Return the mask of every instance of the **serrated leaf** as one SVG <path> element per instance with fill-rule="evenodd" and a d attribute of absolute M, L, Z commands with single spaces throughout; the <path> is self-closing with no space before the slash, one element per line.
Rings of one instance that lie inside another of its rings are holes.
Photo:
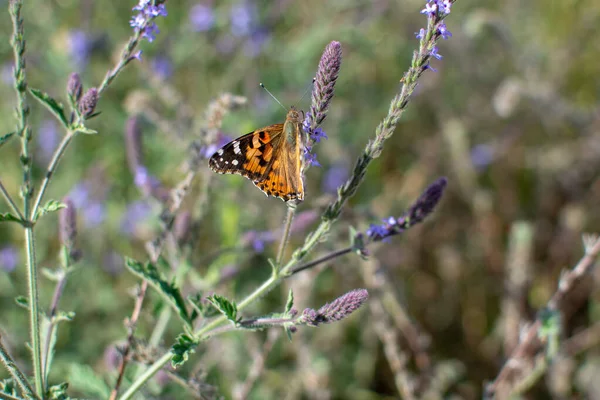
<path fill-rule="evenodd" d="M 194 350 L 198 343 L 198 342 L 194 340 L 192 336 L 184 334 L 180 334 L 176 339 L 176 343 L 172 346 L 171 351 L 173 355 L 171 359 L 171 364 L 173 368 L 183 365 L 188 359 L 190 354 L 194 353 Z"/>
<path fill-rule="evenodd" d="M 49 200 L 47 203 L 38 210 L 34 219 L 34 221 L 36 221 L 41 217 L 51 212 L 54 212 L 67 207 L 67 205 L 58 201 L 54 200 Z"/>
<path fill-rule="evenodd" d="M 88 128 L 82 124 L 81 124 L 74 127 L 73 130 L 80 133 L 92 135 L 99 133 L 95 130 Z"/>
<path fill-rule="evenodd" d="M 214 295 L 207 298 L 208 301 L 229 320 L 235 324 L 235 323 L 239 322 L 237 314 L 238 310 L 237 311 L 237 306 L 235 303 L 231 302 L 226 298 L 218 295 Z"/>
<path fill-rule="evenodd" d="M 14 136 L 15 132 L 11 132 L 2 136 L 0 136 L 0 147 L 6 143 L 7 143 L 8 140 Z"/>
<path fill-rule="evenodd" d="M 49 95 L 48 94 L 37 89 L 30 89 L 31 94 L 47 108 L 51 112 L 61 121 L 64 127 L 68 128 L 69 124 L 64 112 L 64 106 L 58 102 Z"/>
<path fill-rule="evenodd" d="M 71 386 L 76 390 L 84 393 L 91 398 L 97 398 L 106 399 L 110 397 L 111 389 L 102 378 L 97 375 L 92 368 L 86 365 L 76 364 L 74 363 L 69 366 L 69 381 Z"/>
<path fill-rule="evenodd" d="M 193 309 L 191 316 L 190 314 L 190 319 L 192 322 L 199 316 L 204 316 L 205 308 L 206 308 L 204 304 L 202 302 L 202 297 L 201 293 L 196 293 L 196 294 L 188 296 L 187 299 L 188 301 L 191 305 Z"/>
<path fill-rule="evenodd" d="M 17 296 L 15 299 L 16 304 L 28 310 L 29 310 L 29 306 L 28 299 L 24 296 Z"/>
<path fill-rule="evenodd" d="M 14 222 L 18 223 L 22 225 L 23 223 L 23 221 L 17 217 L 9 213 L 0 213 L 0 222 Z"/>
<path fill-rule="evenodd" d="M 67 391 L 69 384 L 65 382 L 60 384 L 49 387 L 47 393 L 45 397 L 49 400 L 68 400 L 71 398 L 67 395 Z"/>
<path fill-rule="evenodd" d="M 135 275 L 145 280 L 157 290 L 161 295 L 175 310 L 187 325 L 191 325 L 191 321 L 187 311 L 184 299 L 180 291 L 175 284 L 167 282 L 163 274 L 158 271 L 154 265 L 150 263 L 144 264 L 130 258 L 126 258 L 126 267 Z"/>
<path fill-rule="evenodd" d="M 290 313 L 290 312 L 293 307 L 294 301 L 294 297 L 292 289 L 290 288 L 288 295 L 288 298 L 286 303 L 285 310 L 284 314 L 286 315 Z"/>

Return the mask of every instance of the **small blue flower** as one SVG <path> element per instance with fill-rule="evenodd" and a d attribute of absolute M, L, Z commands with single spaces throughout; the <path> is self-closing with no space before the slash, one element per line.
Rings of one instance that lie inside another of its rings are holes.
<path fill-rule="evenodd" d="M 438 72 L 436 71 L 438 70 L 433 67 L 428 63 L 428 64 L 424 66 L 425 71 L 426 70 L 428 69 L 434 72 Z"/>
<path fill-rule="evenodd" d="M 152 4 L 152 0 L 140 0 L 137 6 L 132 9 L 140 12 L 130 20 L 130 26 L 134 28 L 137 31 L 141 32 L 141 36 L 151 42 L 155 39 L 155 37 L 159 32 L 158 28 L 152 20 L 160 16 L 167 16 L 167 12 L 164 4 L 154 5 Z"/>
<path fill-rule="evenodd" d="M 430 53 L 430 57 L 431 56 L 439 60 L 441 60 L 443 57 L 438 53 L 438 49 L 437 46 L 434 46 Z"/>
<path fill-rule="evenodd" d="M 438 27 L 438 31 L 442 38 L 445 40 L 450 39 L 448 38 L 452 37 L 452 33 L 447 29 L 446 24 L 442 22 Z"/>
<path fill-rule="evenodd" d="M 131 57 L 131 59 L 136 59 L 140 61 L 142 60 L 141 56 L 142 54 L 142 50 L 139 50 L 135 52 Z"/>
<path fill-rule="evenodd" d="M 308 165 L 321 166 L 319 162 L 317 160 L 316 155 L 310 152 L 311 148 L 307 145 L 304 150 L 304 160 Z"/>
<path fill-rule="evenodd" d="M 435 14 L 437 10 L 437 5 L 435 2 L 431 2 L 429 0 L 425 7 L 420 13 L 424 14 L 435 15 Z"/>
<path fill-rule="evenodd" d="M 344 164 L 339 164 L 331 167 L 325 174 L 323 178 L 322 185 L 322 190 L 325 192 L 334 194 L 341 185 L 348 179 L 349 173 L 348 168 Z"/>
<path fill-rule="evenodd" d="M 321 140 L 322 139 L 326 139 L 328 138 L 322 128 L 318 127 L 312 132 L 311 137 L 311 138 L 315 143 L 319 143 Z"/>
<path fill-rule="evenodd" d="M 215 16 L 213 10 L 210 6 L 203 4 L 196 4 L 191 8 L 189 17 L 191 25 L 193 30 L 197 32 L 202 32 L 210 30 L 214 26 L 215 20 Z"/>
<path fill-rule="evenodd" d="M 389 233 L 389 230 L 383 225 L 381 225 L 371 224 L 369 228 L 367 229 L 366 234 L 369 238 L 373 239 L 382 238 L 386 237 Z"/>
<path fill-rule="evenodd" d="M 494 161 L 494 149 L 491 145 L 487 144 L 480 144 L 475 146 L 471 150 L 470 155 L 471 161 L 476 170 L 480 171 L 484 169 Z"/>
<path fill-rule="evenodd" d="M 392 226 L 396 225 L 397 221 L 393 216 L 391 216 L 385 220 L 383 221 L 386 223 L 391 226 Z"/>
<path fill-rule="evenodd" d="M 422 28 L 418 31 L 420 32 L 415 33 L 415 37 L 420 40 L 424 38 L 426 33 L 425 29 Z"/>
<path fill-rule="evenodd" d="M 439 12 L 443 15 L 448 15 L 451 11 L 452 2 L 449 0 L 437 0 L 437 5 Z"/>

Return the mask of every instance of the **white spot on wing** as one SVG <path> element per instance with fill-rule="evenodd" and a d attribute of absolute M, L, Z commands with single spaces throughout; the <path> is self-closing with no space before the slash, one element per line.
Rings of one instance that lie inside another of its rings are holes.
<path fill-rule="evenodd" d="M 232 163 L 235 167 L 236 166 L 238 165 L 238 161 L 237 160 L 233 160 Z"/>
<path fill-rule="evenodd" d="M 237 154 L 241 154 L 241 151 L 239 146 L 239 142 L 237 141 L 236 140 L 233 144 L 234 148 L 234 153 Z"/>
<path fill-rule="evenodd" d="M 222 156 L 219 160 L 221 163 L 223 160 Z"/>
<path fill-rule="evenodd" d="M 218 150 L 217 154 L 220 156 L 223 155 L 224 152 L 223 149 L 219 149 L 221 150 Z"/>

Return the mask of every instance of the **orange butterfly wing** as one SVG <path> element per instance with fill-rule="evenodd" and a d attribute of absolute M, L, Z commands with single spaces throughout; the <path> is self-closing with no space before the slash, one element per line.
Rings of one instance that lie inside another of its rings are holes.
<path fill-rule="evenodd" d="M 209 161 L 210 168 L 217 173 L 228 174 L 239 174 L 249 179 L 268 196 L 272 196 L 280 198 L 287 202 L 291 200 L 303 200 L 304 195 L 303 184 L 300 172 L 300 137 L 292 144 L 282 135 L 286 124 L 275 124 L 257 130 L 230 142 L 214 154 Z M 289 113 L 286 123 L 295 123 L 294 130 L 296 135 L 300 136 L 300 127 L 296 120 L 290 122 Z"/>

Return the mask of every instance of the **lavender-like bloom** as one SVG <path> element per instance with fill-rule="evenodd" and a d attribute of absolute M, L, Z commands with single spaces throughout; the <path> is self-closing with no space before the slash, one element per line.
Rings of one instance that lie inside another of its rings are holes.
<path fill-rule="evenodd" d="M 166 16 L 167 12 L 163 3 L 155 5 L 153 0 L 140 0 L 137 6 L 136 5 L 132 10 L 140 12 L 130 20 L 130 26 L 133 27 L 136 32 L 141 32 L 141 36 L 150 42 L 154 41 L 155 37 L 159 33 L 159 29 L 153 21 L 157 16 Z"/>
<path fill-rule="evenodd" d="M 62 245 L 66 247 L 69 256 L 72 261 L 76 261 L 81 257 L 81 253 L 75 246 L 75 242 L 77 234 L 77 227 L 76 223 L 77 217 L 75 205 L 73 201 L 67 197 L 62 200 L 67 207 L 60 210 L 59 217 L 59 237 Z"/>
<path fill-rule="evenodd" d="M 69 77 L 67 84 L 67 93 L 71 100 L 73 104 L 77 104 L 81 98 L 83 91 L 83 86 L 79 74 L 73 71 Z"/>
<path fill-rule="evenodd" d="M 390 217 L 384 220 L 382 225 L 371 225 L 366 234 L 371 240 L 376 241 L 384 240 L 391 236 L 398 234 L 415 225 L 421 222 L 430 214 L 431 214 L 441 199 L 447 184 L 447 178 L 443 177 L 438 179 L 433 183 L 427 187 L 414 204 L 399 218 Z"/>
<path fill-rule="evenodd" d="M 195 4 L 190 10 L 189 16 L 190 22 L 194 31 L 198 32 L 202 32 L 210 30 L 214 26 L 215 20 L 214 12 L 210 6 L 203 4 Z"/>
<path fill-rule="evenodd" d="M 98 90 L 95 88 L 90 88 L 82 97 L 79 103 L 79 111 L 83 117 L 87 119 L 93 114 L 99 98 L 98 95 Z"/>
<path fill-rule="evenodd" d="M 312 143 L 318 142 L 323 138 L 327 137 L 322 130 L 317 130 L 317 127 L 325 120 L 331 99 L 333 98 L 335 84 L 337 80 L 341 66 L 342 54 L 341 44 L 336 41 L 332 41 L 326 47 L 320 60 L 312 91 L 311 108 L 306 114 L 303 124 L 303 130 L 309 136 L 311 143 L 305 143 L 305 155 L 304 159 L 305 165 L 318 164 L 314 155 L 310 153 L 312 149 Z"/>
<path fill-rule="evenodd" d="M 92 42 L 89 37 L 87 33 L 81 30 L 74 30 L 70 32 L 68 40 L 69 42 L 69 52 L 74 64 L 75 68 L 79 70 L 83 70 L 87 65 L 91 51 L 92 46 Z"/>
<path fill-rule="evenodd" d="M 57 123 L 52 119 L 48 119 L 41 121 L 39 129 L 39 141 L 38 139 L 40 154 L 40 160 L 45 163 L 49 162 L 52 156 L 54 151 L 58 144 L 59 140 L 59 135 Z"/>
<path fill-rule="evenodd" d="M 231 18 L 231 31 L 234 36 L 246 36 L 251 33 L 254 23 L 255 10 L 252 5 L 248 2 L 244 2 L 244 3 L 236 5 L 232 7 L 230 16 Z"/>
<path fill-rule="evenodd" d="M 322 190 L 327 193 L 335 194 L 337 192 L 337 188 L 341 186 L 348 178 L 349 174 L 349 171 L 346 165 L 342 164 L 334 165 L 325 173 L 323 178 L 322 185 Z"/>
<path fill-rule="evenodd" d="M 368 298 L 368 291 L 365 289 L 356 289 L 347 293 L 336 299 L 331 303 L 326 304 L 316 311 L 309 308 L 305 309 L 300 317 L 298 322 L 311 326 L 317 326 L 323 323 L 329 323 L 338 321 L 348 316 L 363 305 Z"/>
<path fill-rule="evenodd" d="M 427 38 L 426 35 L 427 30 L 421 29 L 416 36 L 421 42 L 421 48 L 425 50 L 425 54 L 428 56 L 425 64 L 423 67 L 424 70 L 428 69 L 437 72 L 434 68 L 429 65 L 429 57 L 433 57 L 437 59 L 442 59 L 442 56 L 438 53 L 438 49 L 435 45 L 431 44 L 431 41 L 435 42 L 439 37 L 446 39 L 450 38 L 452 34 L 441 20 L 450 13 L 453 2 L 452 0 L 427 0 L 426 6 L 421 12 L 422 14 L 426 14 L 428 19 L 428 26 L 434 26 L 433 37 Z"/>
<path fill-rule="evenodd" d="M 152 60 L 152 68 L 154 72 L 161 80 L 165 80 L 172 76 L 173 72 L 173 67 L 171 61 L 166 57 L 162 56 L 156 58 Z"/>
<path fill-rule="evenodd" d="M 0 250 L 0 268 L 6 272 L 11 272 L 15 270 L 18 265 L 20 261 L 20 257 L 18 251 L 13 247 L 5 247 Z"/>

